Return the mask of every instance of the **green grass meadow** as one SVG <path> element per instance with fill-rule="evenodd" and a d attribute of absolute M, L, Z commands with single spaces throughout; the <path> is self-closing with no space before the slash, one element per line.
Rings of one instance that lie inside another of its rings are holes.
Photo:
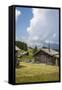
<path fill-rule="evenodd" d="M 35 82 L 39 82 L 52 81 L 58 81 L 59 79 L 59 67 L 57 66 L 48 65 L 44 64 L 35 64 L 37 63 L 34 64 L 32 63 L 20 62 L 20 64 L 16 69 L 16 75 L 15 73 L 16 77 L 16 83 L 24 83 Z"/>

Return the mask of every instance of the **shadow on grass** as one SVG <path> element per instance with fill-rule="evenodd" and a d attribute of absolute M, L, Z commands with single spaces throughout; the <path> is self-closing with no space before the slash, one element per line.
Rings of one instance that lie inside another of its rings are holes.
<path fill-rule="evenodd" d="M 19 65 L 15 67 L 17 68 L 15 69 L 23 68 L 27 67 L 23 65 Z"/>

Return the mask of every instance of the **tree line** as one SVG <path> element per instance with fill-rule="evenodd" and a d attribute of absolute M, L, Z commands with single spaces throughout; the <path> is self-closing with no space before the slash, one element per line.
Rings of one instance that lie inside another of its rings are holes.
<path fill-rule="evenodd" d="M 17 46 L 21 49 L 27 51 L 28 49 L 28 47 L 26 43 L 25 42 L 17 41 L 16 42 L 16 46 Z"/>

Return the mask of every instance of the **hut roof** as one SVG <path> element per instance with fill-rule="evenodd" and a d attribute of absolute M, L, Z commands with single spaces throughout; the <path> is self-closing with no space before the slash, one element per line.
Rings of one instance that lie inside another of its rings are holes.
<path fill-rule="evenodd" d="M 16 46 L 16 51 L 19 51 L 20 49 L 20 48 Z"/>
<path fill-rule="evenodd" d="M 33 55 L 35 56 L 36 55 L 41 51 L 42 51 L 47 54 L 51 56 L 53 56 L 59 58 L 59 52 L 56 51 L 52 49 L 51 48 L 49 52 L 49 49 L 45 48 L 46 49 L 42 48 L 42 49 L 38 51 Z"/>

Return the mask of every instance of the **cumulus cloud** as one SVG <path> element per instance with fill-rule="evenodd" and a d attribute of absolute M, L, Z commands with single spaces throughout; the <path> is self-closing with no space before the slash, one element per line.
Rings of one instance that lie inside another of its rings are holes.
<path fill-rule="evenodd" d="M 16 11 L 16 21 L 21 14 L 21 10 L 20 12 L 17 8 Z"/>
<path fill-rule="evenodd" d="M 31 20 L 30 21 L 30 27 L 27 28 L 27 31 L 31 33 L 32 31 L 33 33 L 33 28 L 35 30 L 36 25 L 38 28 L 38 24 L 40 26 L 41 25 L 45 25 L 46 21 L 46 17 L 45 16 L 46 10 L 44 9 L 45 10 L 41 9 L 42 10 L 38 9 L 32 9 L 32 12 L 33 16 Z M 41 21 L 43 23 L 38 23 Z"/>
<path fill-rule="evenodd" d="M 42 43 L 49 40 L 50 37 L 51 39 L 51 40 L 55 38 L 56 37 L 56 33 L 58 36 L 57 32 L 58 34 L 58 27 L 57 22 L 55 26 L 54 27 L 54 23 L 55 19 L 53 15 L 55 15 L 56 18 L 57 13 L 53 10 L 50 11 L 49 9 L 32 9 L 32 12 L 33 16 L 31 20 L 30 19 L 30 24 L 28 28 L 27 26 L 27 31 L 29 35 L 27 42 L 29 44 L 27 45 L 36 46 L 34 45 L 41 46 L 44 44 Z"/>
<path fill-rule="evenodd" d="M 46 16 L 47 10 L 43 9 L 32 9 L 32 12 L 33 16 L 31 20 L 30 21 L 30 25 L 27 29 L 28 34 L 29 32 L 29 37 L 28 38 L 29 44 L 33 46 L 34 45 L 35 46 L 36 45 L 40 46 L 40 42 L 43 46 L 42 42 L 43 38 L 47 37 L 46 36 L 42 34 L 45 33 L 45 29 L 43 28 L 47 27 L 47 20 Z"/>

